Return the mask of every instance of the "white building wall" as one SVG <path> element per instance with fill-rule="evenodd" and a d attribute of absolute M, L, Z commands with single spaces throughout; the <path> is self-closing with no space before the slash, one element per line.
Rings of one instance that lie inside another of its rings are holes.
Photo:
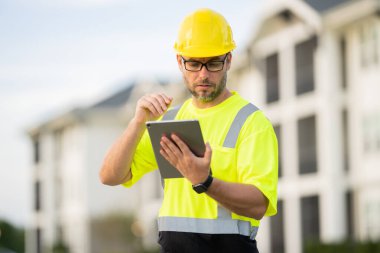
<path fill-rule="evenodd" d="M 163 191 L 162 186 L 161 179 L 158 169 L 152 172 L 145 175 L 138 184 L 138 189 L 140 192 L 140 203 L 138 211 L 136 214 L 137 216 L 137 221 L 142 230 L 143 243 L 146 248 L 155 248 L 158 246 L 157 242 L 158 236 L 158 232 L 157 219 L 162 200 L 163 195 Z"/>
<path fill-rule="evenodd" d="M 46 247 L 50 247 L 54 242 L 54 237 L 55 233 L 54 226 L 55 221 L 54 210 L 54 181 L 51 180 L 55 172 L 49 168 L 55 168 L 54 160 L 52 159 L 54 152 L 54 137 L 50 132 L 45 135 L 41 136 L 41 162 L 39 167 L 40 171 L 38 171 L 38 179 L 40 183 L 41 199 L 41 212 L 38 213 L 38 219 L 37 226 L 42 228 L 42 237 L 47 243 Z"/>
<path fill-rule="evenodd" d="M 341 241 L 348 236 L 346 192 L 351 189 L 354 199 L 354 231 L 359 239 L 379 238 L 380 224 L 378 214 L 380 210 L 379 193 L 380 144 L 376 144 L 376 140 L 380 134 L 380 101 L 376 98 L 380 92 L 380 56 L 377 65 L 364 68 L 360 66 L 361 59 L 360 26 L 368 26 L 368 20 L 376 24 L 379 38 L 380 21 L 371 17 L 350 24 L 347 20 L 345 26 L 332 28 L 322 27 L 314 31 L 308 24 L 294 23 L 275 32 L 256 39 L 250 50 L 252 53 L 251 57 L 256 65 L 245 69 L 248 73 L 239 68 L 239 73 L 245 73 L 239 78 L 233 77 L 240 81 L 238 89 L 255 104 L 264 103 L 263 110 L 274 125 L 281 124 L 281 142 L 283 175 L 279 182 L 279 199 L 284 200 L 284 220 L 285 252 L 300 253 L 302 248 L 300 197 L 319 195 L 320 229 L 320 237 L 325 242 Z M 318 35 L 318 45 L 315 57 L 315 88 L 313 92 L 295 96 L 295 45 L 314 34 Z M 298 170 L 297 120 L 308 115 L 316 115 L 318 173 L 306 175 L 299 175 Z M 263 64 L 265 57 L 278 52 L 280 83 L 280 100 L 265 106 L 265 70 Z M 349 172 L 345 172 L 344 141 L 342 116 L 345 108 L 348 113 Z M 257 237 L 261 252 L 270 252 L 270 233 L 267 229 L 266 222 L 262 221 L 263 228 Z M 342 69 L 341 41 L 342 35 L 346 41 L 346 74 L 347 88 L 343 88 Z M 364 152 L 365 134 L 371 136 L 374 152 Z M 378 38 L 377 46 L 379 53 L 380 43 Z M 268 32 L 268 23 L 263 23 Z"/>
<path fill-rule="evenodd" d="M 40 161 L 36 164 L 34 164 L 33 171 L 32 185 L 33 193 L 35 193 L 35 183 L 40 183 L 40 195 L 39 200 L 40 206 L 40 210 L 35 210 L 35 196 L 33 199 L 33 210 L 31 216 L 30 229 L 28 235 L 28 243 L 26 249 L 28 253 L 37 253 L 37 239 L 36 230 L 40 228 L 42 241 L 41 250 L 50 250 L 56 239 L 56 234 L 55 225 L 57 221 L 57 212 L 55 208 L 55 181 L 53 180 L 56 174 L 57 165 L 54 159 L 55 147 L 54 135 L 50 132 L 45 132 L 39 136 L 40 154 Z"/>
<path fill-rule="evenodd" d="M 85 172 L 85 130 L 83 126 L 79 124 L 80 125 L 74 125 L 64 128 L 63 132 L 61 160 L 62 200 L 59 202 L 61 206 L 60 221 L 62 224 L 64 240 L 68 245 L 72 253 L 88 252 L 87 244 L 88 240 L 86 231 L 88 215 L 87 217 L 86 195 L 85 190 L 87 186 L 87 180 Z"/>
<path fill-rule="evenodd" d="M 128 189 L 122 186 L 111 187 L 103 185 L 100 181 L 99 176 L 99 172 L 103 162 L 104 156 L 112 144 L 123 132 L 126 126 L 126 125 L 120 121 L 106 119 L 96 119 L 95 121 L 89 120 L 86 124 L 86 143 L 85 147 L 86 153 L 85 155 L 86 159 L 86 179 L 88 183 L 87 185 L 86 192 L 87 197 L 86 202 L 88 206 L 88 213 L 90 217 L 96 217 L 103 216 L 110 212 L 119 213 L 131 213 L 136 211 L 138 200 L 138 196 L 137 189 L 132 188 Z"/>
<path fill-rule="evenodd" d="M 252 53 L 257 62 L 263 61 L 267 57 L 274 53 L 278 53 L 279 64 L 280 96 L 279 100 L 269 105 L 265 104 L 265 77 L 256 77 L 255 80 L 262 83 L 249 84 L 261 88 L 256 90 L 255 98 L 251 101 L 257 104 L 256 100 L 263 104 L 262 109 L 271 121 L 273 125 L 281 125 L 282 164 L 283 168 L 283 176 L 279 181 L 279 188 L 278 186 L 279 197 L 284 203 L 284 231 L 286 252 L 298 253 L 302 252 L 301 243 L 301 221 L 300 198 L 304 196 L 319 195 L 321 200 L 320 192 L 323 184 L 322 178 L 318 173 L 315 175 L 304 175 L 300 177 L 298 171 L 297 120 L 305 116 L 316 115 L 318 125 L 318 111 L 320 111 L 318 100 L 318 81 L 316 81 L 316 91 L 299 96 L 295 95 L 295 61 L 294 56 L 295 52 L 294 48 L 296 44 L 307 39 L 314 34 L 307 27 L 303 27 L 301 23 L 295 23 L 277 33 L 267 36 L 262 40 L 257 42 L 254 46 Z M 270 245 L 270 230 L 264 235 L 259 234 L 266 231 L 260 231 L 257 239 L 262 252 L 271 252 Z M 260 243 L 265 241 L 265 247 Z M 316 143 L 321 143 L 318 139 Z M 265 227 L 265 220 L 263 224 Z"/>
<path fill-rule="evenodd" d="M 343 143 L 342 129 L 343 129 L 342 117 L 343 107 L 343 96 L 341 74 L 342 73 L 340 61 L 340 41 L 339 34 L 332 32 L 325 32 L 320 38 L 320 42 L 316 59 L 316 74 L 318 101 L 318 117 L 317 121 L 318 151 L 318 155 L 319 171 L 323 181 L 321 187 L 320 217 L 321 239 L 326 242 L 333 242 L 340 241 L 346 238 L 346 207 L 345 203 L 346 179 L 346 174 L 344 170 Z"/>
<path fill-rule="evenodd" d="M 378 220 L 378 215 L 373 215 L 374 212 L 379 211 L 380 202 L 378 197 L 380 177 L 378 169 L 380 166 L 380 149 L 378 143 L 380 132 L 379 122 L 380 116 L 380 103 L 378 97 L 380 93 L 380 60 L 367 66 L 363 66 L 362 61 L 362 53 L 363 42 L 362 35 L 363 29 L 374 27 L 377 32 L 377 49 L 371 53 L 379 56 L 380 48 L 380 22 L 373 17 L 369 17 L 355 24 L 347 30 L 347 38 L 349 38 L 349 71 L 350 79 L 348 93 L 349 102 L 347 106 L 350 113 L 350 133 L 352 137 L 350 144 L 351 153 L 350 162 L 352 169 L 350 172 L 350 184 L 355 193 L 357 203 L 356 210 L 356 217 L 357 237 L 363 240 L 374 239 L 379 239 L 380 222 Z"/>

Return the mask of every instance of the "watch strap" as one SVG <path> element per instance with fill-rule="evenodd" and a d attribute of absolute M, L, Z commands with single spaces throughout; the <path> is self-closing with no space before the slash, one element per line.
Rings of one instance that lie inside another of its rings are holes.
<path fill-rule="evenodd" d="M 206 192 L 212 183 L 213 179 L 213 178 L 210 173 L 206 180 L 202 183 L 194 185 L 192 185 L 192 187 L 198 194 Z"/>

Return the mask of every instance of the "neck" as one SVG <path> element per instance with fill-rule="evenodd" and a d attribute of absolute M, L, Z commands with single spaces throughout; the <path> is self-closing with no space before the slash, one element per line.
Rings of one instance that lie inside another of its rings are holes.
<path fill-rule="evenodd" d="M 198 99 L 193 96 L 192 98 L 192 102 L 194 106 L 200 109 L 204 109 L 212 107 L 217 105 L 221 103 L 231 96 L 232 94 L 228 89 L 224 89 L 224 91 L 217 97 L 213 100 L 212 101 L 204 102 Z"/>

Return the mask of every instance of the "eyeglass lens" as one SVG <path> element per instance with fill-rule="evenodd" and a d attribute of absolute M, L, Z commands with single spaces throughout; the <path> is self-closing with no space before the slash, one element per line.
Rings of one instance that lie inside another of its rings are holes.
<path fill-rule="evenodd" d="M 185 67 L 186 70 L 196 72 L 201 70 L 204 65 L 208 71 L 213 72 L 219 71 L 223 69 L 225 61 L 227 57 L 227 55 L 226 55 L 223 60 L 218 61 L 216 60 L 212 60 L 205 63 L 200 62 L 198 61 L 186 60 L 183 58 L 182 57 Z"/>

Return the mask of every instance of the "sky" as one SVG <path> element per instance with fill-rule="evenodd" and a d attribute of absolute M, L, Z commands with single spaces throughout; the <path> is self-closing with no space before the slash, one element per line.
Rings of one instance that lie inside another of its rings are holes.
<path fill-rule="evenodd" d="M 158 78 L 167 79 L 177 77 L 178 73 L 173 46 L 180 23 L 184 16 L 199 8 L 207 7 L 216 10 L 225 16 L 232 28 L 238 52 L 244 48 L 253 32 L 263 6 L 264 0 L 237 0 L 233 1 L 203 0 L 182 1 L 166 0 L 161 1 L 149 0 L 16 0 L 9 1 L 0 0 L 0 165 L 0 218 L 22 226 L 26 225 L 30 220 L 32 207 L 32 197 L 31 172 L 33 167 L 31 145 L 27 133 L 28 129 L 54 116 L 76 107 L 85 106 L 117 90 L 138 78 Z"/>

